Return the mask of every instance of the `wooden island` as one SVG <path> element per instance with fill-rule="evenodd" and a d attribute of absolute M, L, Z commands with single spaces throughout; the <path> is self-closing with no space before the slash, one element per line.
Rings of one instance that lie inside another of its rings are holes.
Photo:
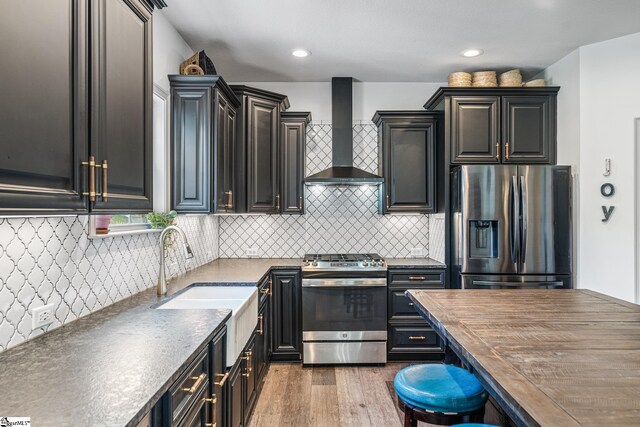
<path fill-rule="evenodd" d="M 406 292 L 415 307 L 437 332 L 446 346 L 470 367 L 492 396 L 518 425 L 535 426 L 573 426 L 640 425 L 640 306 L 588 290 L 569 289 L 565 290 L 411 290 Z"/>

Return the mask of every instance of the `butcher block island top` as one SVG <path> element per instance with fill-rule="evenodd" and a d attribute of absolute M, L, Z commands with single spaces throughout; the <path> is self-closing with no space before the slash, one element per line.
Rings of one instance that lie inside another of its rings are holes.
<path fill-rule="evenodd" d="M 516 422 L 523 425 L 566 426 L 640 425 L 640 306 L 587 290 L 568 289 L 564 290 L 457 290 L 429 291 L 411 290 L 406 293 L 419 311 L 455 353 L 473 367 L 474 372 L 492 395 Z"/>

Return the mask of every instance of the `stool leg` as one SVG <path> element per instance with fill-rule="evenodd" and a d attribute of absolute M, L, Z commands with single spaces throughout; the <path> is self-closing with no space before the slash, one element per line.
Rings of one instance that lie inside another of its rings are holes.
<path fill-rule="evenodd" d="M 413 413 L 411 409 L 405 406 L 404 416 L 404 427 L 417 427 L 417 420 L 416 420 L 412 417 Z"/>

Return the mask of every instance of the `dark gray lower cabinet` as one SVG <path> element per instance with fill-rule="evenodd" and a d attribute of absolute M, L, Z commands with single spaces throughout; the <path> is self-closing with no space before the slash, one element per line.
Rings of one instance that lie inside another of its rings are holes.
<path fill-rule="evenodd" d="M 271 359 L 281 361 L 301 361 L 301 340 L 302 336 L 301 325 L 301 270 L 277 270 L 272 273 L 272 309 L 273 316 L 272 320 L 273 330 L 271 345 Z"/>
<path fill-rule="evenodd" d="M 397 361 L 442 360 L 443 352 L 440 340 L 437 334 L 418 313 L 414 308 L 413 304 L 405 294 L 408 289 L 444 289 L 444 281 L 445 271 L 434 269 L 423 270 L 415 269 L 404 270 L 400 269 L 389 269 L 388 276 L 388 361 Z"/>
<path fill-rule="evenodd" d="M 243 410 L 244 405 L 243 394 L 243 382 L 244 363 L 241 361 L 234 364 L 229 373 L 226 397 L 227 421 L 227 426 L 232 427 L 240 427 L 244 425 Z"/>
<path fill-rule="evenodd" d="M 249 419 L 256 402 L 258 393 L 255 363 L 256 350 L 255 341 L 256 335 L 254 334 L 247 345 L 243 357 L 242 356 L 244 369 L 241 375 L 243 376 L 243 413 L 244 425 L 248 425 Z"/>
<path fill-rule="evenodd" d="M 210 395 L 212 399 L 211 415 L 211 423 L 221 427 L 226 425 L 226 414 L 224 402 L 224 387 L 228 377 L 226 374 L 226 353 L 227 349 L 226 338 L 226 334 L 218 334 L 212 341 L 210 345 L 210 354 L 211 366 L 210 370 L 211 374 L 210 383 Z"/>
<path fill-rule="evenodd" d="M 417 111 L 377 111 L 372 120 L 378 127 L 379 174 L 385 179 L 380 206 L 381 213 L 437 213 L 438 179 L 442 180 L 438 173 L 438 149 L 442 144 L 442 116 L 439 112 Z"/>
<path fill-rule="evenodd" d="M 304 214 L 304 185 L 306 150 L 306 132 L 308 123 L 311 121 L 311 113 L 307 112 L 281 112 L 281 118 L 280 141 L 280 168 L 281 172 L 280 177 L 281 212 L 287 214 Z"/>

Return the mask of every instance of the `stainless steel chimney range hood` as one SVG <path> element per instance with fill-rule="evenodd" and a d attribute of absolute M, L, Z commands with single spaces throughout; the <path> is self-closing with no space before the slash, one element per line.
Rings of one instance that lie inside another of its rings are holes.
<path fill-rule="evenodd" d="M 333 77 L 332 82 L 332 166 L 318 173 L 306 177 L 304 181 L 306 185 L 379 185 L 383 182 L 383 178 L 353 166 L 352 94 L 352 77 Z"/>

